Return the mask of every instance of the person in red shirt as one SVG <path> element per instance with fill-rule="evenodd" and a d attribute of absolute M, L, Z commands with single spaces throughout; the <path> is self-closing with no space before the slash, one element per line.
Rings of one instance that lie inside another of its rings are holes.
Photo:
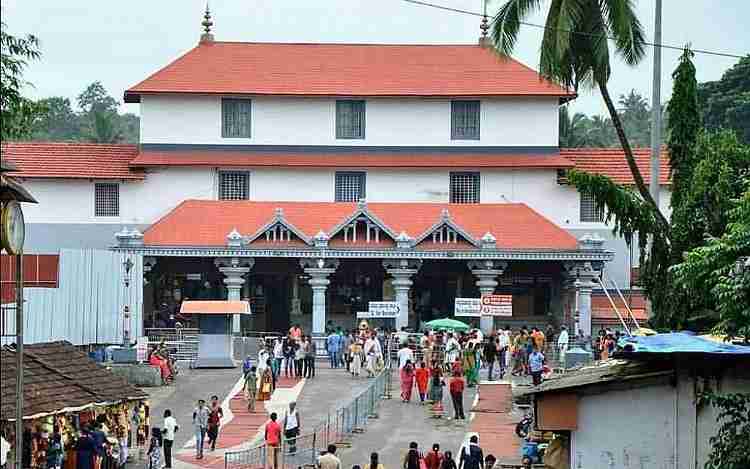
<path fill-rule="evenodd" d="M 272 469 L 277 469 L 279 460 L 278 455 L 281 442 L 281 427 L 277 420 L 277 415 L 275 412 L 270 414 L 270 421 L 265 426 L 265 433 L 264 437 L 266 445 L 268 449 L 267 451 L 268 467 Z"/>
<path fill-rule="evenodd" d="M 441 469 L 444 458 L 443 454 L 440 451 L 440 445 L 436 443 L 432 447 L 432 451 L 427 454 L 424 459 L 425 464 L 427 469 Z"/>
<path fill-rule="evenodd" d="M 455 373 L 449 385 L 449 389 L 454 407 L 454 419 L 460 419 L 464 420 L 465 418 L 463 406 L 463 393 L 465 385 L 462 377 L 458 374 Z"/>
<path fill-rule="evenodd" d="M 209 441 L 210 450 L 214 452 L 219 433 L 220 422 L 223 417 L 223 411 L 218 400 L 218 396 L 215 395 L 211 397 L 211 404 L 209 416 L 207 433 Z"/>
<path fill-rule="evenodd" d="M 429 372 L 424 361 L 420 363 L 419 369 L 418 367 L 415 372 L 415 377 L 420 398 L 421 403 L 424 403 L 427 396 L 427 391 L 429 380 L 430 373 Z"/>

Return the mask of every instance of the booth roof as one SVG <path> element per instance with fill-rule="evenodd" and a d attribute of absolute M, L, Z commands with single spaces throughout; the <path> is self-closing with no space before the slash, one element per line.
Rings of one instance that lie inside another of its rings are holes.
<path fill-rule="evenodd" d="M 250 314 L 250 304 L 246 301 L 231 301 L 197 300 L 191 300 L 187 301 L 183 301 L 180 310 L 180 314 L 201 314 L 218 315 L 222 314 L 226 315 L 231 314 Z"/>
<path fill-rule="evenodd" d="M 95 362 L 67 341 L 24 345 L 24 406 L 23 410 L 24 418 L 35 418 L 58 413 L 83 410 L 91 406 L 146 399 L 147 394 L 129 383 L 123 378 Z M 15 420 L 16 402 L 16 351 L 5 347 L 0 353 L 0 366 L 2 370 L 0 381 L 0 420 Z"/>

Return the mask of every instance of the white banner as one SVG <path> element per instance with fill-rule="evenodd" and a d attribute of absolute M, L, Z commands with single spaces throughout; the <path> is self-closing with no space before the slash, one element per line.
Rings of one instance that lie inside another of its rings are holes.
<path fill-rule="evenodd" d="M 454 305 L 454 316 L 459 317 L 479 317 L 481 314 L 481 298 L 455 298 Z"/>
<path fill-rule="evenodd" d="M 357 312 L 357 318 L 395 318 L 399 316 L 400 311 L 400 307 L 397 302 L 385 301 L 381 301 L 377 302 L 369 302 L 368 307 L 368 311 L 364 312 Z"/>
<path fill-rule="evenodd" d="M 506 294 L 491 294 L 482 296 L 481 301 L 481 315 L 486 316 L 503 316 L 508 317 L 512 316 L 512 303 L 513 299 L 512 295 Z"/>

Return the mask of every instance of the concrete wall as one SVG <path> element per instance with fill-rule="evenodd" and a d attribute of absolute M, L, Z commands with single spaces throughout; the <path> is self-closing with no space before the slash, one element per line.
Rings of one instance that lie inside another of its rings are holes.
<path fill-rule="evenodd" d="M 252 97 L 251 124 L 251 139 L 221 138 L 221 96 L 149 96 L 141 98 L 141 143 L 204 144 L 364 145 L 436 145 L 465 146 L 480 145 L 527 146 L 558 146 L 558 98 L 489 98 L 481 100 L 480 140 L 451 140 L 450 123 L 450 100 L 429 98 L 378 98 L 366 100 L 365 139 L 335 139 L 335 98 Z"/>

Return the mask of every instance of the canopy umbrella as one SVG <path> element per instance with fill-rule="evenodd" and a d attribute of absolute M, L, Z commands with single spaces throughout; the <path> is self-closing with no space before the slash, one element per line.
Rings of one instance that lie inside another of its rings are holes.
<path fill-rule="evenodd" d="M 435 330 L 437 329 L 444 330 L 467 331 L 471 328 L 468 325 L 460 321 L 448 318 L 443 318 L 430 321 L 425 324 L 428 328 Z"/>

